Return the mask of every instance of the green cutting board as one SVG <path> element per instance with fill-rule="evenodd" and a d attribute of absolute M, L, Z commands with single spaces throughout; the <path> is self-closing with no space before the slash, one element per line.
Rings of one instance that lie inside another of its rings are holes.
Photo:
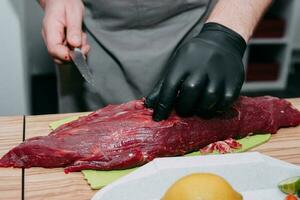
<path fill-rule="evenodd" d="M 85 178 L 90 185 L 92 189 L 99 189 L 103 187 L 124 176 L 138 168 L 131 168 L 133 169 L 119 170 L 104 171 L 92 170 L 82 170 L 82 172 Z M 262 144 L 266 142 L 271 138 L 271 134 L 257 134 L 259 135 L 248 136 L 244 138 L 237 140 L 242 146 L 241 148 L 233 150 L 232 153 L 238 153 L 247 151 L 250 149 Z M 74 116 L 76 117 L 71 117 L 50 123 L 49 127 L 53 130 L 62 125 L 66 123 L 70 122 L 79 118 L 81 116 Z M 187 156 L 197 156 L 201 155 L 199 151 L 191 153 L 184 155 Z M 218 152 L 215 152 L 211 154 L 218 154 Z"/>

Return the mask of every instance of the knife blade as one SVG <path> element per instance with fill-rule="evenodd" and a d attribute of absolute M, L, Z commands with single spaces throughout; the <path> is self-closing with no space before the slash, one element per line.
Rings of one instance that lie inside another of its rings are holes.
<path fill-rule="evenodd" d="M 73 48 L 75 49 L 70 52 L 70 56 L 76 66 L 84 79 L 91 85 L 96 88 L 95 81 L 94 77 L 86 61 L 82 52 L 79 48 Z"/>

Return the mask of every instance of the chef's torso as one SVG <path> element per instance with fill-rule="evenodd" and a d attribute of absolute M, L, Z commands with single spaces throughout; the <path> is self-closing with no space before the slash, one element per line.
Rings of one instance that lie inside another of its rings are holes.
<path fill-rule="evenodd" d="M 92 109 L 96 109 L 101 105 L 105 105 L 109 103 L 119 103 L 127 101 L 147 95 L 158 80 L 163 72 L 170 57 L 176 48 L 191 37 L 199 33 L 208 9 L 213 4 L 211 0 L 84 0 L 86 11 L 84 22 L 91 47 L 88 57 L 88 62 L 96 78 L 97 91 L 93 91 L 93 89 L 86 85 L 88 103 Z M 97 94 L 97 98 L 91 97 Z"/>

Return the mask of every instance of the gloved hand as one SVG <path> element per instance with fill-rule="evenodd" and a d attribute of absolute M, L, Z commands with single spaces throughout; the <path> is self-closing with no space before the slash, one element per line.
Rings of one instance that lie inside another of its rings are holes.
<path fill-rule="evenodd" d="M 206 23 L 198 36 L 190 40 L 177 50 L 168 65 L 167 72 L 150 94 L 146 97 L 145 104 L 146 106 L 154 109 L 153 120 L 158 121 L 168 118 L 174 106 L 177 113 L 181 116 L 186 116 L 195 114 L 202 115 L 210 115 L 219 111 L 223 111 L 232 105 L 239 95 L 244 79 L 244 68 L 242 60 L 243 55 L 246 48 L 246 42 L 239 34 L 224 26 L 216 23 Z"/>

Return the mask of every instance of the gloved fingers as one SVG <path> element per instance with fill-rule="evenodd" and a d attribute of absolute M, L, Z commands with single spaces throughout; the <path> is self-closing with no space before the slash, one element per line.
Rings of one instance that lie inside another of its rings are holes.
<path fill-rule="evenodd" d="M 244 72 L 239 73 L 241 74 L 235 75 L 235 77 L 227 76 L 227 78 L 225 80 L 224 93 L 221 99 L 217 108 L 218 111 L 224 111 L 228 109 L 230 109 L 229 108 L 239 96 L 244 80 Z"/>
<path fill-rule="evenodd" d="M 183 83 L 180 90 L 178 97 L 177 96 L 176 109 L 177 113 L 181 116 L 188 116 L 194 114 L 194 109 L 196 105 L 199 98 L 199 96 L 201 92 L 205 88 L 206 80 L 207 79 L 205 75 L 200 75 L 196 74 L 198 75 L 192 75 L 187 78 Z"/>
<path fill-rule="evenodd" d="M 161 90 L 162 85 L 163 81 L 163 79 L 161 79 L 155 86 L 150 93 L 146 98 L 144 103 L 147 108 L 154 108 L 155 105 L 158 99 L 160 90 Z"/>
<path fill-rule="evenodd" d="M 225 88 L 223 96 L 220 101 L 218 107 L 217 105 L 217 110 L 220 111 L 224 111 L 230 108 L 234 102 L 239 96 L 242 84 L 238 85 L 234 84 L 235 85 L 229 84 L 224 86 L 226 87 Z"/>
<path fill-rule="evenodd" d="M 158 100 L 155 105 L 154 110 L 153 119 L 156 121 L 160 121 L 165 119 L 168 118 L 171 112 L 177 96 L 179 87 L 181 83 L 181 77 L 182 79 L 180 72 L 178 75 L 178 71 L 174 70 L 167 74 L 167 75 L 162 84 L 159 94 Z"/>
<path fill-rule="evenodd" d="M 151 94 L 148 94 L 145 100 L 145 106 L 149 108 L 153 108 L 155 111 L 155 107 L 158 101 L 159 97 L 163 84 L 165 81 L 166 77 L 172 77 L 173 80 L 180 80 L 181 73 L 176 73 L 180 71 L 175 69 L 174 68 L 178 67 L 180 60 L 178 60 L 178 57 L 176 57 L 173 55 L 171 62 L 170 61 L 169 65 L 173 65 L 173 70 L 163 76 L 161 77 L 163 77 L 155 86 L 150 93 Z M 171 85 L 171 83 L 167 83 L 170 85 Z M 169 79 L 168 82 L 171 82 Z"/>
<path fill-rule="evenodd" d="M 220 99 L 223 94 L 223 81 L 222 81 L 219 79 L 212 79 L 214 80 L 209 80 L 209 82 L 206 88 L 200 97 L 198 103 L 196 110 L 197 114 L 201 116 L 210 116 L 214 114 L 216 110 L 216 106 L 217 106 Z"/>

